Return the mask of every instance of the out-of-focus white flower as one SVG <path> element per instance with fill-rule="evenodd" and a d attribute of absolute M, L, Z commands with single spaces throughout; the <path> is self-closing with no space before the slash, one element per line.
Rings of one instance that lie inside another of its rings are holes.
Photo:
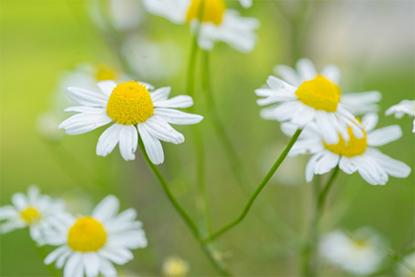
<path fill-rule="evenodd" d="M 108 124 L 113 123 L 99 138 L 96 150 L 97 155 L 106 156 L 113 151 L 118 144 L 122 157 L 126 160 L 134 160 L 139 138 L 139 134 L 150 160 L 155 164 L 161 164 L 164 160 L 164 154 L 161 141 L 179 144 L 184 142 L 184 136 L 173 128 L 170 124 L 186 125 L 198 123 L 202 120 L 202 116 L 180 111 L 176 108 L 187 108 L 193 106 L 193 99 L 189 96 L 181 95 L 168 99 L 171 89 L 170 87 L 165 87 L 151 91 L 148 85 L 135 81 L 122 82 L 118 84 L 112 81 L 98 82 L 99 90 L 89 90 L 77 87 L 68 87 L 68 96 L 80 106 L 68 107 L 65 111 L 78 113 L 63 121 L 59 126 L 68 134 L 75 135 L 86 133 Z"/>
<path fill-rule="evenodd" d="M 248 8 L 252 6 L 252 0 L 239 0 L 239 1 L 243 7 Z"/>
<path fill-rule="evenodd" d="M 390 176 L 401 178 L 405 178 L 410 174 L 411 170 L 409 166 L 382 153 L 376 148 L 396 140 L 400 138 L 402 134 L 400 127 L 396 125 L 386 127 L 375 130 L 378 119 L 377 114 L 368 114 L 362 118 L 362 125 L 364 133 L 363 137 L 359 138 L 355 136 L 349 127 L 348 132 L 349 139 L 346 142 L 342 137 L 338 143 L 334 144 L 326 142 L 324 138 L 323 131 L 315 124 L 310 124 L 304 129 L 299 139 L 288 154 L 294 156 L 301 154 L 310 153 L 312 155 L 306 167 L 305 175 L 308 182 L 312 180 L 314 175 L 321 175 L 327 173 L 337 166 L 347 174 L 352 174 L 358 172 L 365 181 L 373 185 L 382 185 L 386 184 Z M 291 135 L 295 132 L 297 126 L 287 123 L 282 125 L 282 129 L 286 134 Z"/>
<path fill-rule="evenodd" d="M 405 114 L 415 118 L 415 100 L 402 100 L 400 103 L 395 105 L 391 107 L 386 111 L 386 115 L 389 115 L 394 114 L 397 118 L 401 118 Z M 414 118 L 412 132 L 415 133 L 415 120 Z"/>
<path fill-rule="evenodd" d="M 136 28 L 144 19 L 144 11 L 140 0 L 109 0 L 109 12 L 113 26 L 117 29 L 122 31 L 126 30 L 130 30 Z"/>
<path fill-rule="evenodd" d="M 99 203 L 90 216 L 86 216 L 74 217 L 70 215 L 61 216 L 59 220 L 55 224 L 56 231 L 48 233 L 48 244 L 59 246 L 44 259 L 46 264 L 56 263 L 56 268 L 64 268 L 64 277 L 80 277 L 84 276 L 95 277 L 101 274 L 104 276 L 116 276 L 117 274 L 113 264 L 123 265 L 133 259 L 132 249 L 143 248 L 147 246 L 147 241 L 142 227 L 142 223 L 136 220 L 136 211 L 133 209 L 128 209 L 118 214 L 119 204 L 118 199 L 113 196 L 108 196 Z"/>
<path fill-rule="evenodd" d="M 353 274 L 360 275 L 366 275 L 375 272 L 379 267 L 386 254 L 384 243 L 380 237 L 370 229 L 360 229 L 352 235 L 349 235 L 339 230 L 331 232 L 323 236 L 320 243 L 320 254 L 329 262 Z"/>
<path fill-rule="evenodd" d="M 200 0 L 144 0 L 145 6 L 148 12 L 164 17 L 177 24 L 191 23 L 193 31 L 197 28 L 199 17 L 199 13 L 203 10 L 202 22 L 199 37 L 199 46 L 206 50 L 212 49 L 216 41 L 221 41 L 226 43 L 238 50 L 244 52 L 248 52 L 252 51 L 255 45 L 256 39 L 255 29 L 259 27 L 259 22 L 253 18 L 247 18 L 241 17 L 237 11 L 227 9 L 224 0 L 208 0 L 210 1 Z M 202 8 L 202 1 L 204 4 Z"/>
<path fill-rule="evenodd" d="M 286 122 L 290 122 L 301 128 L 314 121 L 322 133 L 326 141 L 330 143 L 339 143 L 339 136 L 347 140 L 348 136 L 347 131 L 349 125 L 352 128 L 354 135 L 359 138 L 363 137 L 363 133 L 360 125 L 353 115 L 346 107 L 341 96 L 341 92 L 336 83 L 338 80 L 338 70 L 334 67 L 327 68 L 321 74 L 317 74 L 313 64 L 308 59 L 303 59 L 298 62 L 298 70 L 301 75 L 297 75 L 293 69 L 286 67 L 279 67 L 279 71 L 289 83 L 274 76 L 270 76 L 267 81 L 267 87 L 260 88 L 255 91 L 258 96 L 263 98 L 257 100 L 258 105 L 263 106 L 272 105 L 261 110 L 261 116 L 265 119 Z"/>
<path fill-rule="evenodd" d="M 302 59 L 297 64 L 295 69 L 285 65 L 277 65 L 274 70 L 275 74 L 281 77 L 285 81 L 291 85 L 298 87 L 304 82 L 317 78 L 319 76 L 324 76 L 328 78 L 338 86 L 340 85 L 340 71 L 338 67 L 334 65 L 328 65 L 323 68 L 319 74 L 312 62 L 306 59 Z M 379 91 L 367 91 L 365 92 L 352 92 L 341 94 L 341 101 L 346 108 L 355 115 L 358 115 L 378 111 L 378 103 L 382 97 Z"/>
<path fill-rule="evenodd" d="M 124 42 L 122 50 L 122 53 L 125 57 L 129 65 L 141 79 L 150 80 L 158 80 L 165 79 L 177 73 L 183 60 L 183 55 L 181 50 L 176 44 L 165 42 L 154 42 L 142 37 L 138 35 L 130 35 Z"/>
<path fill-rule="evenodd" d="M 409 255 L 405 257 L 404 257 L 400 264 L 398 266 L 398 276 L 403 277 L 414 277 L 415 275 L 415 253 L 413 253 Z"/>
<path fill-rule="evenodd" d="M 60 140 L 63 136 L 63 132 L 58 127 L 58 126 L 62 119 L 57 116 L 59 115 L 56 114 L 51 112 L 47 112 L 40 115 L 37 121 L 37 129 L 40 134 L 45 138 L 54 141 Z"/>
<path fill-rule="evenodd" d="M 45 244 L 45 235 L 51 227 L 55 217 L 59 216 L 64 213 L 64 206 L 62 200 L 53 199 L 48 196 L 40 194 L 39 190 L 35 185 L 28 188 L 27 195 L 21 193 L 17 193 L 12 196 L 12 205 L 0 207 L 0 233 L 6 233 L 16 229 L 28 227 L 30 231 L 31 238 L 39 245 Z"/>
<path fill-rule="evenodd" d="M 189 264 L 184 260 L 179 257 L 175 256 L 171 256 L 173 257 L 168 257 L 164 262 L 162 266 L 162 272 L 164 276 L 169 277 L 182 277 L 186 276 L 189 271 Z"/>

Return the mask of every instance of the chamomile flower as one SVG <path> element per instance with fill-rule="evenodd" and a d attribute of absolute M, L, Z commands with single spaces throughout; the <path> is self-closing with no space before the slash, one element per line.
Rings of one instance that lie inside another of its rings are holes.
<path fill-rule="evenodd" d="M 206 50 L 211 50 L 216 41 L 221 41 L 226 43 L 238 50 L 244 52 L 250 52 L 254 48 L 256 40 L 255 30 L 259 25 L 258 21 L 253 18 L 245 18 L 240 16 L 237 11 L 227 9 L 224 0 L 144 0 L 145 7 L 150 13 L 164 17 L 177 24 L 181 24 L 190 23 L 194 31 L 198 23 L 200 10 L 204 11 L 203 12 L 202 22 L 199 37 L 199 46 Z M 246 0 L 243 3 L 250 4 Z M 203 7 L 200 6 L 204 3 Z"/>
<path fill-rule="evenodd" d="M 317 75 L 313 66 L 308 60 L 300 60 L 299 65 L 299 69 L 303 77 L 299 78 L 292 69 L 284 68 L 284 78 L 291 81 L 289 83 L 274 76 L 270 76 L 267 81 L 267 87 L 257 89 L 256 93 L 261 99 L 257 100 L 258 105 L 263 106 L 271 106 L 264 108 L 261 112 L 261 116 L 265 119 L 286 122 L 290 122 L 302 128 L 312 122 L 314 122 L 322 132 L 326 141 L 330 143 L 339 143 L 339 134 L 343 139 L 348 140 L 348 125 L 353 131 L 354 135 L 361 139 L 364 135 L 359 124 L 351 112 L 346 107 L 341 96 L 341 91 L 339 87 L 336 83 L 337 77 L 337 71 L 332 69 Z"/>
<path fill-rule="evenodd" d="M 48 237 L 48 244 L 59 246 L 45 258 L 45 264 L 51 264 L 55 262 L 57 268 L 64 268 L 64 277 L 80 277 L 84 276 L 95 277 L 101 274 L 104 276 L 116 276 L 116 271 L 113 264 L 122 265 L 133 259 L 132 249 L 143 248 L 147 246 L 147 241 L 143 230 L 141 222 L 136 220 L 136 211 L 133 209 L 128 209 L 118 214 L 119 204 L 118 199 L 113 196 L 108 196 L 99 203 L 93 211 L 92 215 L 75 217 L 68 215 L 60 218 L 55 225 L 55 231 L 50 233 Z"/>
<path fill-rule="evenodd" d="M 59 127 L 64 129 L 67 134 L 74 135 L 83 134 L 105 125 L 112 123 L 112 125 L 103 132 L 98 141 L 96 152 L 98 156 L 106 156 L 113 151 L 118 143 L 122 157 L 126 160 L 134 160 L 138 143 L 139 135 L 151 161 L 155 164 L 161 164 L 164 160 L 164 154 L 161 141 L 179 144 L 184 142 L 184 136 L 172 128 L 170 124 L 186 125 L 198 123 L 202 120 L 203 116 L 182 112 L 175 108 L 188 108 L 194 104 L 191 97 L 182 95 L 167 99 L 171 91 L 170 87 L 164 87 L 150 92 L 149 87 L 142 83 L 135 81 L 122 82 L 118 84 L 112 81 L 98 83 L 99 91 L 94 91 L 72 87 L 68 88 L 68 96 L 81 106 L 68 107 L 65 111 L 77 113 L 61 123 Z"/>
<path fill-rule="evenodd" d="M 322 237 L 320 245 L 320 254 L 329 262 L 337 266 L 350 273 L 358 275 L 366 275 L 374 272 L 378 269 L 386 255 L 384 244 L 380 236 L 369 229 L 361 229 L 353 234 L 348 234 L 338 230 L 328 233 Z"/>
<path fill-rule="evenodd" d="M 28 190 L 26 195 L 22 193 L 17 193 L 12 196 L 12 201 L 13 205 L 11 205 L 0 207 L 0 233 L 6 233 L 16 229 L 29 228 L 31 237 L 39 245 L 45 244 L 45 233 L 51 228 L 54 218 L 64 213 L 64 206 L 61 200 L 53 199 L 48 196 L 40 194 L 39 189 L 32 185 Z"/>
<path fill-rule="evenodd" d="M 351 128 L 348 129 L 349 140 L 347 142 L 341 137 L 338 143 L 331 143 L 326 141 L 323 132 L 325 131 L 320 129 L 317 124 L 309 124 L 303 131 L 299 139 L 293 147 L 289 155 L 295 156 L 301 154 L 310 153 L 312 155 L 306 167 L 306 179 L 309 183 L 315 175 L 321 175 L 327 173 L 337 166 L 347 174 L 352 174 L 358 172 L 365 181 L 373 185 L 382 185 L 386 184 L 390 176 L 401 178 L 405 178 L 409 175 L 411 170 L 409 166 L 384 154 L 376 148 L 396 140 L 400 138 L 402 134 L 399 126 L 395 125 L 374 130 L 378 120 L 377 114 L 368 114 L 362 118 L 363 137 L 359 138 L 354 135 Z M 291 135 L 295 132 L 296 126 L 291 124 L 282 124 L 282 129 L 286 134 Z"/>
<path fill-rule="evenodd" d="M 411 253 L 413 254 L 408 255 L 402 259 L 402 261 L 398 266 L 397 270 L 398 276 L 405 277 L 414 277 L 415 275 L 415 253 Z"/>
<path fill-rule="evenodd" d="M 394 114 L 397 118 L 401 118 L 402 116 L 406 114 L 410 116 L 415 118 L 415 100 L 402 100 L 400 103 L 395 105 L 391 107 L 386 111 L 386 115 L 389 115 Z M 415 133 L 415 120 L 414 118 L 412 132 Z"/>
<path fill-rule="evenodd" d="M 169 277 L 183 277 L 187 275 L 189 271 L 189 264 L 185 261 L 179 257 L 173 256 L 168 258 L 164 261 L 164 262 L 162 266 L 162 271 L 164 276 Z"/>
<path fill-rule="evenodd" d="M 278 65 L 274 68 L 274 72 L 286 82 L 294 86 L 299 87 L 303 82 L 313 80 L 319 76 L 323 76 L 339 86 L 340 80 L 340 71 L 336 65 L 328 65 L 323 68 L 320 73 L 318 73 L 313 63 L 307 59 L 300 59 L 297 64 L 295 69 L 285 65 Z M 368 91 L 364 92 L 348 92 L 341 95 L 341 101 L 346 108 L 355 115 L 359 115 L 378 111 L 378 103 L 381 99 L 381 94 L 377 91 Z"/>

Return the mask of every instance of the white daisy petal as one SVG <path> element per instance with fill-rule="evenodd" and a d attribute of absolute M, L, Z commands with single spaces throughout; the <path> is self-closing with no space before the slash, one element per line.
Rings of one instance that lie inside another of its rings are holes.
<path fill-rule="evenodd" d="M 402 132 L 400 127 L 396 125 L 392 125 L 394 126 L 390 126 L 378 129 L 373 131 L 368 134 L 368 144 L 371 146 L 381 146 L 396 140 L 400 138 L 402 136 Z"/>
<path fill-rule="evenodd" d="M 5 207 L 0 207 L 0 220 L 2 220 L 15 217 L 18 216 L 18 213 L 16 209 L 12 206 L 3 206 Z"/>
<path fill-rule="evenodd" d="M 68 249 L 66 246 L 62 246 L 56 249 L 47 256 L 44 261 L 46 265 L 48 265 L 52 263 L 56 260 L 62 255 L 69 250 Z"/>
<path fill-rule="evenodd" d="M 117 275 L 116 271 L 113 265 L 104 258 L 100 258 L 100 271 L 103 276 L 108 277 L 113 277 Z"/>
<path fill-rule="evenodd" d="M 305 176 L 307 182 L 311 182 L 313 178 L 316 164 L 321 157 L 323 155 L 320 153 L 313 155 L 308 162 L 306 166 Z"/>
<path fill-rule="evenodd" d="M 19 210 L 21 210 L 27 207 L 28 205 L 28 201 L 24 194 L 20 193 L 17 193 L 12 196 L 12 202 L 15 207 Z"/>
<path fill-rule="evenodd" d="M 64 277 L 78 277 L 78 276 L 82 277 L 83 271 L 83 266 L 80 254 L 74 253 L 69 257 L 64 269 Z"/>
<path fill-rule="evenodd" d="M 293 86 L 274 76 L 269 76 L 267 80 L 267 84 L 269 87 L 270 88 L 276 91 L 280 91 L 295 92 L 296 88 L 296 87 Z"/>
<path fill-rule="evenodd" d="M 305 81 L 313 79 L 317 74 L 316 70 L 312 62 L 308 59 L 300 59 L 297 64 L 297 69 L 302 80 L 303 81 Z"/>
<path fill-rule="evenodd" d="M 177 24 L 184 23 L 186 18 L 186 13 L 188 6 L 189 2 L 181 0 L 143 0 L 144 6 L 148 12 L 157 15 L 164 17 L 173 22 Z"/>
<path fill-rule="evenodd" d="M 83 134 L 89 132 L 107 124 L 113 121 L 104 113 L 98 114 L 94 114 L 80 113 L 70 117 L 60 124 L 58 128 L 64 129 L 67 134 L 74 135 Z"/>
<path fill-rule="evenodd" d="M 150 95 L 152 99 L 153 103 L 155 103 L 159 101 L 163 101 L 167 100 L 169 95 L 171 91 L 171 88 L 169 87 L 164 87 L 157 89 L 150 93 Z"/>
<path fill-rule="evenodd" d="M 77 103 L 81 104 L 82 105 L 96 107 L 105 107 L 107 100 L 105 96 L 99 93 L 80 88 L 72 87 L 70 87 L 69 86 L 67 96 Z"/>
<path fill-rule="evenodd" d="M 288 66 L 284 65 L 277 65 L 274 70 L 275 73 L 283 78 L 285 81 L 294 86 L 297 86 L 301 84 L 301 81 L 297 74 L 295 70 Z"/>
<path fill-rule="evenodd" d="M 93 217 L 98 219 L 102 221 L 104 221 L 114 216 L 117 212 L 119 207 L 119 202 L 118 200 L 115 196 L 111 195 L 103 199 L 96 207 L 92 213 Z"/>
<path fill-rule="evenodd" d="M 332 153 L 328 151 L 324 151 L 323 153 L 322 151 L 322 156 L 316 162 L 314 168 L 314 173 L 320 175 L 326 174 L 327 173 L 337 166 L 339 162 L 339 156 Z"/>
<path fill-rule="evenodd" d="M 293 115 L 297 113 L 300 108 L 301 110 L 302 106 L 303 105 L 297 102 L 293 101 L 291 102 L 286 102 L 274 107 L 262 109 L 260 114 L 262 118 L 270 120 L 286 121 L 293 117 Z"/>
<path fill-rule="evenodd" d="M 382 185 L 386 184 L 388 180 L 388 176 L 382 167 L 373 159 L 367 156 L 362 156 L 364 157 L 355 158 L 358 159 L 358 165 L 359 163 L 358 171 L 362 178 L 370 184 L 373 185 Z"/>
<path fill-rule="evenodd" d="M 118 124 L 114 124 L 108 128 L 103 132 L 99 138 L 96 149 L 96 155 L 101 156 L 105 157 L 106 156 L 113 151 L 118 142 L 119 142 L 120 138 L 121 131 L 123 126 Z"/>
<path fill-rule="evenodd" d="M 155 101 L 154 104 L 156 107 L 169 108 L 187 108 L 192 106 L 193 105 L 193 101 L 192 97 L 183 95 L 179 95 L 179 96 L 174 97 L 167 100 L 163 100 Z"/>
<path fill-rule="evenodd" d="M 98 276 L 99 272 L 99 258 L 97 254 L 93 253 L 85 253 L 87 254 L 83 254 L 83 260 L 85 271 L 87 277 L 94 277 Z"/>
<path fill-rule="evenodd" d="M 409 166 L 402 162 L 394 159 L 384 154 L 378 150 L 376 149 L 369 149 L 368 152 L 371 156 L 375 158 L 377 162 L 386 172 L 388 174 L 391 176 L 399 178 L 404 178 L 408 177 L 411 171 L 411 169 Z"/>
<path fill-rule="evenodd" d="M 109 80 L 107 81 L 102 81 L 97 84 L 97 85 L 103 93 L 104 95 L 108 97 L 110 96 L 117 85 L 116 82 Z"/>
<path fill-rule="evenodd" d="M 203 120 L 203 116 L 187 113 L 180 111 L 172 109 L 166 108 L 155 108 L 154 114 L 160 116 L 169 123 L 170 123 L 178 125 L 189 125 L 198 123 Z"/>
<path fill-rule="evenodd" d="M 340 169 L 347 174 L 349 174 L 349 175 L 354 173 L 357 171 L 358 167 L 357 165 L 352 158 L 342 157 L 341 157 L 339 165 Z"/>
<path fill-rule="evenodd" d="M 340 71 L 338 67 L 334 65 L 327 65 L 329 66 L 325 66 L 322 71 L 321 74 L 328 78 L 330 80 L 337 84 L 339 83 L 340 79 Z"/>
<path fill-rule="evenodd" d="M 317 111 L 315 117 L 316 123 L 321 130 L 323 136 L 325 141 L 330 144 L 334 144 L 338 143 L 339 139 L 339 137 L 337 131 L 331 123 L 330 120 L 328 113 L 321 111 Z"/>
<path fill-rule="evenodd" d="M 376 127 L 378 120 L 378 115 L 375 113 L 367 113 L 362 119 L 362 124 L 367 132 L 372 130 Z"/>
<path fill-rule="evenodd" d="M 127 161 L 134 160 L 135 158 L 135 153 L 137 149 L 138 143 L 138 136 L 137 129 L 133 126 L 129 126 L 125 125 L 120 129 L 119 140 L 119 146 L 122 157 Z"/>
<path fill-rule="evenodd" d="M 158 116 L 153 116 L 153 117 L 149 119 L 144 123 L 140 125 L 145 125 L 145 129 L 153 136 L 160 140 L 172 143 L 177 144 L 183 143 L 185 139 L 184 136 L 173 128 L 162 118 Z"/>
<path fill-rule="evenodd" d="M 121 265 L 125 264 L 133 258 L 132 252 L 126 249 L 119 248 L 115 248 L 111 247 L 112 248 L 107 248 L 100 251 L 100 255 L 116 264 Z"/>
<path fill-rule="evenodd" d="M 71 251 L 68 249 L 66 249 L 66 252 L 65 252 L 57 258 L 56 263 L 56 268 L 60 269 L 64 266 L 66 261 L 71 254 Z"/>
<path fill-rule="evenodd" d="M 144 124 L 140 124 L 137 126 L 141 138 L 145 148 L 147 154 L 149 158 L 154 164 L 158 165 L 164 162 L 164 154 L 162 146 L 159 140 L 151 135 L 149 133 L 146 128 Z"/>

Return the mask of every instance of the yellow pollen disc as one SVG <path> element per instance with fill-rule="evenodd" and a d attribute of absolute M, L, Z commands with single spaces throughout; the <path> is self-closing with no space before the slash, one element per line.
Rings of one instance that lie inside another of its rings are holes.
<path fill-rule="evenodd" d="M 95 69 L 95 78 L 97 81 L 116 80 L 118 76 L 117 71 L 112 68 L 105 65 L 97 65 Z"/>
<path fill-rule="evenodd" d="M 341 94 L 340 88 L 334 83 L 323 76 L 319 75 L 311 80 L 303 82 L 298 88 L 295 93 L 298 98 L 301 102 L 318 110 L 323 110 L 329 112 L 335 112 L 339 103 Z"/>
<path fill-rule="evenodd" d="M 202 22 L 207 23 L 212 23 L 216 25 L 220 25 L 223 20 L 226 8 L 224 0 L 195 0 L 191 0 L 191 2 L 186 15 L 186 22 L 190 22 L 194 20 L 198 20 L 201 12 L 203 13 Z M 202 5 L 202 1 L 203 1 L 203 8 L 201 11 Z"/>
<path fill-rule="evenodd" d="M 20 212 L 20 216 L 25 223 L 29 224 L 29 225 L 34 223 L 39 220 L 42 216 L 38 209 L 33 207 L 28 207 Z"/>
<path fill-rule="evenodd" d="M 153 115 L 154 109 L 153 103 L 149 92 L 145 86 L 135 81 L 128 81 L 117 85 L 113 91 L 108 101 L 106 110 L 109 117 L 119 124 L 128 125 L 133 125 L 144 122 Z"/>
<path fill-rule="evenodd" d="M 362 249 L 367 248 L 369 246 L 369 242 L 365 240 L 361 239 L 359 240 L 355 240 L 353 241 L 353 245 L 357 248 Z"/>
<path fill-rule="evenodd" d="M 334 153 L 343 156 L 350 157 L 357 156 L 363 154 L 366 150 L 368 146 L 367 141 L 367 135 L 364 131 L 364 136 L 361 138 L 356 138 L 354 134 L 353 135 L 353 131 L 349 126 L 348 131 L 349 137 L 350 137 L 348 141 L 345 141 L 339 134 L 339 142 L 336 144 L 330 144 L 324 143 L 325 148 Z"/>
<path fill-rule="evenodd" d="M 82 252 L 93 252 L 97 251 L 102 248 L 105 244 L 107 240 L 107 233 L 102 223 L 101 223 L 92 217 L 82 217 L 77 219 L 75 223 L 71 226 L 68 232 L 67 242 L 70 248 L 75 251 Z"/>

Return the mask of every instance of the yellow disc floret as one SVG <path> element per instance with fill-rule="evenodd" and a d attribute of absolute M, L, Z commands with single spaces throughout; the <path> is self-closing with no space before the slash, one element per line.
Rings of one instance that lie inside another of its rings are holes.
<path fill-rule="evenodd" d="M 202 15 L 202 22 L 207 23 L 212 23 L 216 25 L 220 25 L 223 20 L 226 8 L 226 6 L 223 0 L 191 0 L 191 2 L 188 8 L 186 16 L 186 22 L 190 22 L 194 20 L 198 20 Z M 202 1 L 204 2 L 202 7 Z"/>
<path fill-rule="evenodd" d="M 325 148 L 334 153 L 343 156 L 350 157 L 357 156 L 363 154 L 366 150 L 368 146 L 367 141 L 367 133 L 363 132 L 364 134 L 362 138 L 356 138 L 353 132 L 352 128 L 349 127 L 348 130 L 349 137 L 350 137 L 348 141 L 345 141 L 339 134 L 339 142 L 336 144 L 330 144 L 324 143 Z"/>
<path fill-rule="evenodd" d="M 119 124 L 128 125 L 132 125 L 145 122 L 150 117 L 153 115 L 154 109 L 153 103 L 149 92 L 145 86 L 135 81 L 128 81 L 117 85 L 109 98 L 106 110 L 109 117 Z"/>
<path fill-rule="evenodd" d="M 339 103 L 341 94 L 340 88 L 334 83 L 323 76 L 319 75 L 311 80 L 303 82 L 298 88 L 295 93 L 298 98 L 301 102 L 318 110 L 323 110 L 329 112 L 335 112 Z"/>
<path fill-rule="evenodd" d="M 67 242 L 70 248 L 75 251 L 82 252 L 93 252 L 97 251 L 102 248 L 105 244 L 107 240 L 107 233 L 102 223 L 92 217 L 80 217 L 76 221 L 70 228 L 67 235 Z"/>
<path fill-rule="evenodd" d="M 25 208 L 24 210 L 20 211 L 20 216 L 23 221 L 27 224 L 32 224 L 39 220 L 42 216 L 40 212 L 37 208 L 28 206 L 30 207 Z"/>
<path fill-rule="evenodd" d="M 116 80 L 118 76 L 118 75 L 117 71 L 110 67 L 106 65 L 104 65 L 100 64 L 102 65 L 97 65 L 95 69 L 95 78 L 97 81 Z"/>

